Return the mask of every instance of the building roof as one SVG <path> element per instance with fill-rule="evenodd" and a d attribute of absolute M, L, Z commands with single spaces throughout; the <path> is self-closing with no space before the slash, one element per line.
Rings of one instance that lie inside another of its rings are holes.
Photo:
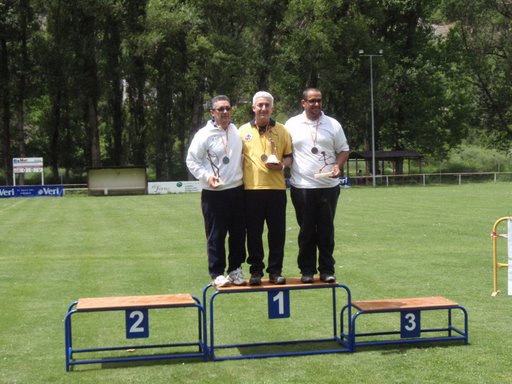
<path fill-rule="evenodd" d="M 375 152 L 375 160 L 382 160 L 391 161 L 403 159 L 421 160 L 424 156 L 416 151 L 410 150 L 406 150 L 384 151 L 380 150 Z M 368 160 L 372 159 L 372 151 L 352 151 L 350 154 L 349 159 L 361 159 Z"/>

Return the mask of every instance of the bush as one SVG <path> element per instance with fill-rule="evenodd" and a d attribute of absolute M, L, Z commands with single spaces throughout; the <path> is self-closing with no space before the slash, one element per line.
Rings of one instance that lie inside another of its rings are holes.
<path fill-rule="evenodd" d="M 448 173 L 473 172 L 504 172 L 512 170 L 511 159 L 507 153 L 493 149 L 490 149 L 467 144 L 464 144 L 450 152 L 447 161 L 443 163 L 442 171 Z"/>

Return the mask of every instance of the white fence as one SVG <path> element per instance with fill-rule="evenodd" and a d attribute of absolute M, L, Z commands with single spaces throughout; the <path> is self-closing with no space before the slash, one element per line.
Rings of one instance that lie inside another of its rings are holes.
<path fill-rule="evenodd" d="M 424 185 L 459 184 L 459 185 L 471 183 L 496 182 L 512 182 L 512 172 L 477 172 L 473 173 L 443 173 L 391 175 L 376 175 L 376 185 L 381 186 L 408 185 Z M 372 186 L 372 176 L 357 176 L 350 177 L 352 186 Z"/>

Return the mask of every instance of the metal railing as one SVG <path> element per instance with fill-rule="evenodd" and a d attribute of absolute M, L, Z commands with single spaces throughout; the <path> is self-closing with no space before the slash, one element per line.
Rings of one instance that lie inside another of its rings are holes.
<path fill-rule="evenodd" d="M 469 183 L 498 182 L 512 182 L 512 172 L 475 172 L 473 173 L 430 173 L 414 174 L 392 175 L 376 175 L 376 186 L 383 186 L 406 185 L 420 185 L 424 186 L 429 185 L 456 184 L 460 185 Z M 372 176 L 351 176 L 351 186 L 372 186 Z"/>
<path fill-rule="evenodd" d="M 496 296 L 501 292 L 498 288 L 498 270 L 502 268 L 508 268 L 510 264 L 504 263 L 499 261 L 498 250 L 498 239 L 503 238 L 508 239 L 509 235 L 507 230 L 507 233 L 499 233 L 497 228 L 501 228 L 505 226 L 500 226 L 501 223 L 508 223 L 508 221 L 512 219 L 512 217 L 502 217 L 496 221 L 492 229 L 491 235 L 492 239 L 493 257 L 493 274 L 494 280 L 492 296 Z M 508 229 L 508 227 L 504 228 Z"/>
<path fill-rule="evenodd" d="M 376 175 L 376 186 L 385 186 L 414 185 L 425 186 L 430 185 L 457 184 L 459 185 L 472 183 L 505 182 L 512 182 L 512 172 L 475 172 L 471 173 L 428 173 L 414 174 L 392 175 Z M 372 175 L 367 176 L 349 176 L 348 184 L 352 186 L 372 186 Z M 87 191 L 87 184 L 64 184 L 65 192 L 80 192 Z"/>

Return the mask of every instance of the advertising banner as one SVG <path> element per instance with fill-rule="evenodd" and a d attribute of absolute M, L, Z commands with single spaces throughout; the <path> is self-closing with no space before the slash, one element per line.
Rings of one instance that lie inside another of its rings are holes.
<path fill-rule="evenodd" d="M 177 182 L 148 182 L 148 194 L 160 194 L 179 193 L 200 192 L 201 190 L 200 181 L 179 181 Z"/>
<path fill-rule="evenodd" d="M 43 173 L 43 157 L 35 157 L 33 158 L 13 158 L 13 173 Z"/>
<path fill-rule="evenodd" d="M 64 196 L 64 187 L 59 185 L 49 185 L 45 186 L 43 185 L 41 186 L 8 186 L 0 187 L 0 198 L 28 197 L 60 197 Z"/>
<path fill-rule="evenodd" d="M 35 173 L 41 173 L 41 185 L 44 185 L 44 181 L 43 158 L 41 157 L 25 157 L 23 158 L 13 158 L 12 163 L 13 161 L 13 185 L 16 186 L 16 174 Z"/>

